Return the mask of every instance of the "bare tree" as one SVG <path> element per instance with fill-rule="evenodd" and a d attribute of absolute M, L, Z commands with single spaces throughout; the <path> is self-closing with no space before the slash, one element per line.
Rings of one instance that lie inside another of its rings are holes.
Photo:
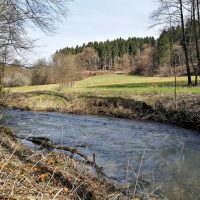
<path fill-rule="evenodd" d="M 26 50 L 32 47 L 32 43 L 27 34 L 27 28 L 33 27 L 33 26 L 38 28 L 44 32 L 53 32 L 55 23 L 60 20 L 68 13 L 67 4 L 68 0 L 9 0 L 0 0 L 0 90 L 2 90 L 2 81 L 4 73 L 4 66 L 6 65 L 8 53 L 14 51 L 18 53 L 23 50 Z"/>
<path fill-rule="evenodd" d="M 200 66 L 200 56 L 198 40 L 198 27 L 196 19 L 196 13 L 197 7 L 196 2 L 195 0 L 191 0 L 191 20 L 190 37 L 190 43 L 191 61 L 193 62 L 191 62 L 194 69 L 195 75 L 195 85 L 198 85 L 198 69 Z M 192 39 L 194 36 L 194 44 L 196 52 L 197 62 L 198 63 L 197 66 L 194 65 L 192 52 Z"/>
<path fill-rule="evenodd" d="M 77 54 L 76 59 L 77 64 L 81 67 L 83 68 L 81 69 L 92 70 L 96 70 L 98 66 L 99 61 L 99 57 L 97 52 L 94 48 L 88 47 L 86 48 L 84 48 L 84 49 L 81 53 Z"/>
<path fill-rule="evenodd" d="M 180 24 L 182 29 L 182 45 L 184 50 L 185 56 L 185 60 L 187 72 L 188 80 L 188 85 L 190 85 L 192 84 L 190 68 L 189 60 L 188 51 L 186 40 L 185 23 L 184 15 L 184 11 L 183 9 L 185 8 L 182 0 L 160 0 L 160 6 L 157 10 L 153 12 L 151 18 L 153 19 L 154 23 L 153 27 L 154 26 L 159 25 L 164 25 L 170 27 L 172 27 L 172 25 L 176 25 L 175 26 Z M 172 46 L 173 48 L 173 43 Z"/>
<path fill-rule="evenodd" d="M 200 46 L 199 42 L 200 44 L 199 40 L 200 42 L 200 1 L 198 0 L 196 0 L 196 10 L 197 14 L 198 26 L 197 37 L 198 35 L 197 40 L 198 38 L 198 46 L 199 44 L 198 48 Z M 198 62 L 199 72 L 199 77 L 200 75 L 200 56 L 199 54 Z"/>
<path fill-rule="evenodd" d="M 198 33 L 199 37 L 198 37 L 200 41 L 200 0 L 196 0 L 197 12 L 198 26 Z M 200 69 L 199 72 L 200 74 Z"/>
<path fill-rule="evenodd" d="M 53 59 L 54 65 L 54 75 L 56 78 L 56 83 L 58 83 L 62 85 L 62 86 L 66 86 L 73 87 L 75 81 L 79 79 L 80 74 L 81 70 L 82 69 L 78 68 L 75 57 L 77 56 L 73 55 L 65 55 L 61 53 L 57 53 L 54 57 Z"/>
<path fill-rule="evenodd" d="M 153 76 L 157 71 L 157 65 L 156 65 L 154 57 L 155 53 L 155 48 L 147 44 L 144 44 L 142 47 L 140 52 L 135 56 L 134 61 L 134 73 L 141 75 L 148 75 Z"/>
<path fill-rule="evenodd" d="M 190 72 L 189 58 L 188 54 L 188 50 L 186 40 L 185 25 L 184 17 L 183 8 L 183 1 L 181 0 L 179 0 L 179 4 L 180 14 L 181 19 L 182 35 L 182 44 L 184 49 L 185 57 L 186 66 L 188 78 L 188 85 L 191 85 L 192 83 Z"/>

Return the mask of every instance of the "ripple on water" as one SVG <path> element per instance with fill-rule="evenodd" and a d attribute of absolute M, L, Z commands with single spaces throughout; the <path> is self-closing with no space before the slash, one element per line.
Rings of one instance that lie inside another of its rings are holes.
<path fill-rule="evenodd" d="M 48 137 L 58 144 L 62 142 L 63 144 L 71 146 L 79 144 L 89 144 L 86 148 L 80 147 L 82 151 L 91 154 L 95 152 L 97 156 L 97 162 L 104 167 L 105 172 L 110 176 L 115 178 L 121 182 L 126 182 L 126 180 L 133 184 L 140 165 L 142 156 L 146 147 L 146 149 L 140 175 L 144 179 L 150 182 L 154 180 L 157 185 L 161 186 L 162 191 L 170 199 L 175 199 L 179 198 L 181 188 L 181 192 L 185 194 L 186 199 L 190 197 L 193 188 L 200 185 L 200 136 L 197 131 L 188 130 L 169 125 L 151 122 L 144 122 L 133 120 L 128 120 L 89 116 L 81 116 L 58 113 L 28 112 L 17 110 L 3 110 L 4 116 L 2 120 L 15 130 L 18 135 L 26 137 L 27 135 L 32 134 L 35 136 L 43 136 Z M 26 145 L 35 148 L 32 143 L 26 141 Z"/>

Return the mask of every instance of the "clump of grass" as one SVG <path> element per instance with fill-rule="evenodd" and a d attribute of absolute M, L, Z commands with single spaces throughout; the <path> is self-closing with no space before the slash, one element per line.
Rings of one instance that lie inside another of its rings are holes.
<path fill-rule="evenodd" d="M 27 105 L 31 108 L 38 110 L 40 109 L 43 110 L 51 108 L 51 109 L 55 109 L 55 110 L 61 107 L 64 107 L 66 104 L 67 103 L 66 100 L 61 97 L 51 95 L 43 94 L 44 95 L 33 96 L 27 99 L 26 102 L 27 100 Z"/>

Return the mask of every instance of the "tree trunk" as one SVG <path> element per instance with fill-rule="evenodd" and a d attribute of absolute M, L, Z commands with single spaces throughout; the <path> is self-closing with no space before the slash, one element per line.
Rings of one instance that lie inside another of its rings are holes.
<path fill-rule="evenodd" d="M 200 0 L 196 0 L 197 8 L 197 16 L 198 20 L 199 32 L 199 38 L 200 36 L 200 7 L 199 3 L 200 5 Z"/>
<path fill-rule="evenodd" d="M 194 33 L 195 42 L 196 52 L 197 57 L 198 61 L 198 68 L 200 68 L 200 55 L 198 41 L 198 34 L 196 20 L 196 11 L 195 4 L 195 0 L 192 0 L 192 21 Z M 197 76 L 198 72 L 197 71 L 196 66 L 194 66 L 195 70 L 195 78 L 196 76 L 195 80 L 195 84 L 197 87 L 198 83 Z"/>
<path fill-rule="evenodd" d="M 185 55 L 185 59 L 187 72 L 188 81 L 188 85 L 191 85 L 192 84 L 191 75 L 189 63 L 189 60 L 187 47 L 186 40 L 185 27 L 184 20 L 183 9 L 183 5 L 182 0 L 179 0 L 180 6 L 181 21 L 182 33 L 182 43 Z"/>
<path fill-rule="evenodd" d="M 197 36 L 198 39 L 198 43 L 200 39 L 200 0 L 196 0 L 197 10 L 198 26 L 198 38 Z M 198 73 L 200 77 L 200 58 L 198 61 L 199 61 L 198 65 L 199 63 L 199 73 Z"/>

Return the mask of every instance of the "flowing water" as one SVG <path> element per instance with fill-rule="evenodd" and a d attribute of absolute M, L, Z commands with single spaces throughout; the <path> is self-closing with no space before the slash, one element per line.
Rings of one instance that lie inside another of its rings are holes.
<path fill-rule="evenodd" d="M 32 136 L 44 136 L 49 138 L 57 144 L 61 144 L 69 146 L 76 146 L 81 144 L 85 147 L 80 147 L 80 150 L 90 155 L 94 152 L 96 156 L 97 163 L 104 168 L 105 173 L 109 176 L 121 183 L 135 186 L 136 178 L 139 174 L 140 179 L 152 184 L 145 184 L 143 185 L 151 191 L 153 186 L 158 188 L 159 191 L 170 199 L 197 199 L 200 192 L 200 136 L 199 132 L 176 127 L 176 126 L 152 122 L 118 119 L 93 116 L 82 116 L 58 113 L 38 112 L 36 113 L 17 110 L 10 110 L 6 109 L 2 110 L 3 114 L 2 120 L 8 124 L 15 132 L 19 136 L 25 137 L 29 135 Z M 30 147 L 34 147 L 32 143 L 26 142 Z"/>

